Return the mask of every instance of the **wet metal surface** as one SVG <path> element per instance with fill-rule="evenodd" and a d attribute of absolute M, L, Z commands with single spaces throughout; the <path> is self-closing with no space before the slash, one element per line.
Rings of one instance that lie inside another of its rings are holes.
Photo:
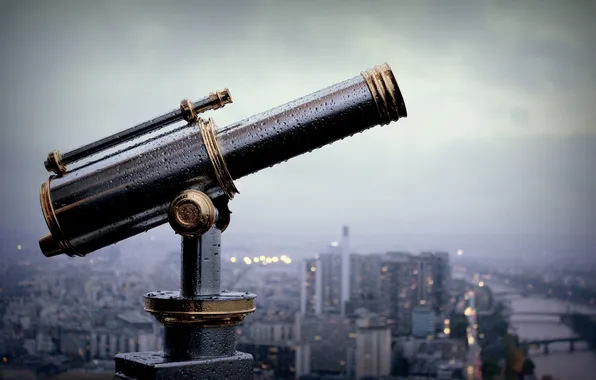
<path fill-rule="evenodd" d="M 145 122 L 115 134 L 61 155 L 61 163 L 64 165 L 75 162 L 124 142 L 126 142 L 148 133 L 184 119 L 185 119 L 185 112 L 182 107 Z M 192 111 L 195 115 L 211 109 L 218 109 L 232 102 L 231 97 L 227 89 L 209 95 L 195 102 L 188 102 L 189 109 L 186 113 Z M 52 162 L 49 158 L 44 164 L 47 169 L 51 171 Z"/>
<path fill-rule="evenodd" d="M 212 295 L 220 293 L 221 252 L 220 242 L 221 232 L 216 228 L 211 228 L 209 231 L 200 237 L 194 238 L 182 238 L 182 260 L 181 283 L 181 295 L 187 297 L 192 297 L 198 295 Z"/>
<path fill-rule="evenodd" d="M 178 326 L 166 326 L 164 329 L 164 351 L 166 356 L 173 360 L 179 361 L 193 359 L 234 355 L 236 343 L 236 330 L 235 326 L 214 327 L 209 328 Z"/>
<path fill-rule="evenodd" d="M 118 354 L 115 359 L 116 371 L 115 379 L 156 380 L 231 380 L 251 380 L 253 376 L 253 359 L 251 354 L 236 352 L 231 356 L 200 359 L 177 362 L 166 357 L 160 352 Z"/>
<path fill-rule="evenodd" d="M 183 190 L 192 188 L 208 193 L 220 189 L 198 125 L 191 125 L 184 129 L 154 140 L 150 144 L 124 151 L 60 178 L 53 179 L 50 184 L 50 197 L 57 222 L 73 249 L 67 254 L 84 255 L 165 223 L 170 201 Z M 251 117 L 216 131 L 219 148 L 232 179 L 237 179 L 378 125 L 386 124 L 406 115 L 405 106 L 393 77 L 385 74 L 371 79 L 371 75 L 355 77 L 263 113 Z"/>

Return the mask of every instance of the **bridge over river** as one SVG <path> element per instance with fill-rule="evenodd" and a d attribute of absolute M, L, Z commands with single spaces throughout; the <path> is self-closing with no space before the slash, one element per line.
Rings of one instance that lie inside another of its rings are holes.
<path fill-rule="evenodd" d="M 511 315 L 511 324 L 520 338 L 521 343 L 527 345 L 530 355 L 536 366 L 536 372 L 539 377 L 548 374 L 563 380 L 593 380 L 596 372 L 596 355 L 589 348 L 588 344 L 584 341 L 569 327 L 560 320 L 574 311 L 596 316 L 596 310 L 592 307 L 587 306 L 570 305 L 554 298 L 547 298 L 530 294 L 524 295 L 499 283 L 487 283 L 495 296 L 509 300 Z"/>

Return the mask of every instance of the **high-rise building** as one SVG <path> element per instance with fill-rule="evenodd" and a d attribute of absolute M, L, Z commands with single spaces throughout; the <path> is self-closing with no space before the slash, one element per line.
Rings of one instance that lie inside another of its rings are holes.
<path fill-rule="evenodd" d="M 343 234 L 341 242 L 333 242 L 329 244 L 328 252 L 318 255 L 313 259 L 307 259 L 301 273 L 301 307 L 300 309 L 303 314 L 338 314 L 345 315 L 346 309 L 346 302 L 350 300 L 350 266 L 349 243 L 349 230 L 346 225 L 343 229 Z"/>
<path fill-rule="evenodd" d="M 323 314 L 341 314 L 342 310 L 342 257 L 340 254 L 332 253 L 327 253 L 319 255 L 319 260 L 320 266 L 316 269 L 321 271 L 321 305 Z"/>
<path fill-rule="evenodd" d="M 433 308 L 434 306 L 434 293 L 435 263 L 433 254 L 430 252 L 422 252 L 420 255 L 412 257 L 415 263 L 414 275 L 415 274 L 417 278 L 417 305 L 426 306 Z"/>
<path fill-rule="evenodd" d="M 291 379 L 297 376 L 297 364 L 301 364 L 299 355 L 303 349 L 297 343 L 297 339 L 295 335 L 295 316 L 288 314 L 279 315 L 279 314 L 256 313 L 253 319 L 241 326 L 237 328 L 238 341 L 237 349 L 243 352 L 250 353 L 253 357 L 253 366 L 262 370 L 273 370 L 275 378 L 286 379 Z"/>
<path fill-rule="evenodd" d="M 342 284 L 341 307 L 340 305 L 342 315 L 345 315 L 346 304 L 350 298 L 350 277 L 351 269 L 350 250 L 349 233 L 349 229 L 348 225 L 343 227 L 342 239 L 340 244 L 342 257 L 342 265 L 341 278 Z"/>
<path fill-rule="evenodd" d="M 434 335 L 436 328 L 436 324 L 437 320 L 436 315 L 431 307 L 425 306 L 417 306 L 413 308 L 412 317 L 412 336 L 419 338 L 424 338 L 430 335 Z"/>
<path fill-rule="evenodd" d="M 359 300 L 379 300 L 381 297 L 381 287 L 382 255 L 378 254 L 371 254 L 367 255 L 359 254 L 350 254 L 350 264 L 351 270 L 349 291 L 350 289 L 350 300 L 354 301 Z"/>
<path fill-rule="evenodd" d="M 412 257 L 412 255 L 406 252 L 390 252 L 385 254 L 382 258 L 381 277 L 380 275 L 381 286 L 383 313 L 387 316 L 389 323 L 392 328 L 394 335 L 402 335 L 409 334 L 411 330 L 411 316 L 412 308 L 417 305 L 418 281 L 417 276 L 416 264 Z"/>
<path fill-rule="evenodd" d="M 449 291 L 452 275 L 448 252 L 434 252 L 436 272 L 434 281 L 435 285 L 434 291 L 435 295 L 435 302 L 437 306 L 436 313 L 444 316 L 446 309 L 450 302 Z"/>
<path fill-rule="evenodd" d="M 320 314 L 322 311 L 322 276 L 321 263 L 319 258 L 312 258 L 304 260 L 304 265 L 301 271 L 301 290 L 300 311 L 304 314 Z"/>
<path fill-rule="evenodd" d="M 368 314 L 360 317 L 357 321 L 358 327 L 356 341 L 356 380 L 362 379 L 368 376 L 375 377 L 389 376 L 391 369 L 391 333 L 389 327 L 383 324 L 378 315 Z"/>
<path fill-rule="evenodd" d="M 451 271 L 449 263 L 449 256 L 448 252 L 432 252 L 428 251 L 422 253 L 417 257 L 419 282 L 420 289 L 419 296 L 419 304 L 431 307 L 437 315 L 443 314 L 449 302 L 448 289 L 451 276 Z"/>
<path fill-rule="evenodd" d="M 296 318 L 296 336 L 299 337 L 299 347 L 307 348 L 301 356 L 299 360 L 308 362 L 308 366 L 300 365 L 304 367 L 308 367 L 310 372 L 317 373 L 344 374 L 348 372 L 350 353 L 355 349 L 356 331 L 356 327 L 350 320 L 339 315 L 306 315 L 298 314 Z M 300 370 L 301 374 L 306 371 Z"/>

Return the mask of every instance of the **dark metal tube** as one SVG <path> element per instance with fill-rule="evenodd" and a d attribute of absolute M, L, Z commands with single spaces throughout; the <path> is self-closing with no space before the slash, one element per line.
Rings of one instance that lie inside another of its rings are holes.
<path fill-rule="evenodd" d="M 185 297 L 193 297 L 199 295 L 210 295 L 219 294 L 221 290 L 220 286 L 221 260 L 220 252 L 221 232 L 218 228 L 211 228 L 208 232 L 197 238 L 182 237 L 181 295 Z"/>
<path fill-rule="evenodd" d="M 160 116 L 120 132 L 61 155 L 61 162 L 65 165 L 75 162 L 120 144 L 131 140 L 161 128 L 182 120 L 184 116 L 182 109 L 177 109 Z M 195 113 L 201 113 L 211 109 L 216 109 L 222 107 L 226 104 L 232 102 L 231 97 L 227 89 L 213 94 L 212 94 L 192 103 Z M 49 169 L 50 163 L 46 160 L 44 163 L 45 167 Z"/>
<path fill-rule="evenodd" d="M 42 207 L 53 237 L 44 237 L 39 243 L 46 257 L 62 253 L 72 255 L 83 255 L 150 229 L 166 222 L 169 203 L 179 192 L 190 187 L 206 192 L 219 189 L 213 166 L 199 130 L 191 126 L 178 134 L 169 135 L 137 150 L 127 151 L 79 171 L 68 173 L 65 177 L 52 179 L 46 195 L 42 186 Z M 217 131 L 216 136 L 220 151 L 232 178 L 237 179 L 247 175 L 378 125 L 384 125 L 407 115 L 402 96 L 389 66 L 384 65 L 365 72 L 358 76 L 271 110 L 246 119 Z M 48 221 L 48 214 L 56 214 L 54 225 Z M 46 201 L 52 207 L 44 206 L 44 193 Z M 62 239 L 56 236 L 58 228 Z"/>

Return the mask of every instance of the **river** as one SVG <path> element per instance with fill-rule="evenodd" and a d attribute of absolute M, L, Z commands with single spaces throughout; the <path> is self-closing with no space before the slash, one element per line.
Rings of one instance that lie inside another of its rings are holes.
<path fill-rule="evenodd" d="M 560 322 L 558 317 L 542 316 L 516 316 L 515 313 L 528 312 L 565 312 L 568 306 L 565 302 L 551 298 L 541 298 L 537 296 L 524 297 L 512 295 L 502 297 L 509 300 L 512 312 L 511 319 L 511 325 L 515 329 L 521 340 L 541 338 L 558 338 L 576 336 L 570 328 Z M 536 367 L 535 371 L 539 379 L 542 375 L 551 374 L 555 379 L 568 380 L 591 380 L 596 379 L 596 355 L 588 349 L 587 343 L 575 343 L 575 352 L 569 352 L 569 343 L 558 343 L 549 345 L 550 354 L 545 355 L 541 349 L 534 349 L 529 352 Z M 496 292 L 511 291 L 512 289 L 497 283 L 490 283 L 491 291 Z M 579 312 L 586 311 L 594 312 L 594 308 L 584 307 L 576 305 L 569 305 L 570 309 Z"/>

